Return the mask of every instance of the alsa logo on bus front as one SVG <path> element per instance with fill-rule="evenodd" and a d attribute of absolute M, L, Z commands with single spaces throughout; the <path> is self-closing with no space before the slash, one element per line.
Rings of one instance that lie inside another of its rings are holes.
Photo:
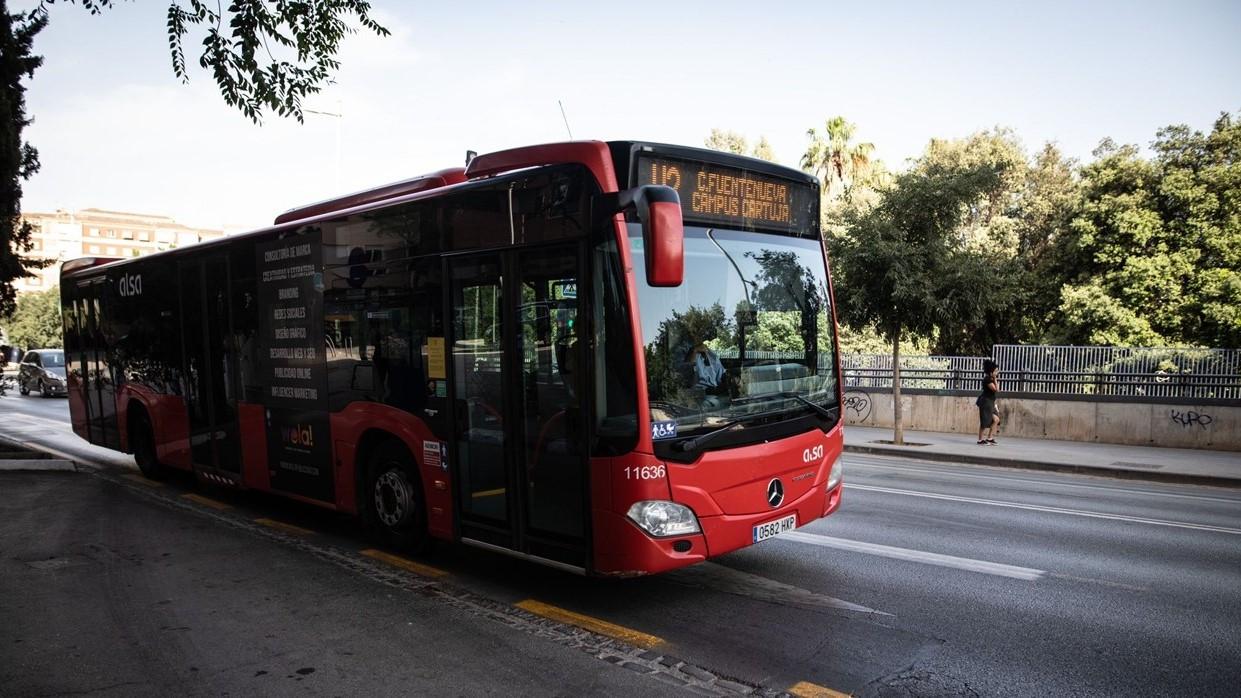
<path fill-rule="evenodd" d="M 282 439 L 285 444 L 310 448 L 314 446 L 313 426 L 298 424 L 294 426 L 281 429 Z"/>
<path fill-rule="evenodd" d="M 118 288 L 119 294 L 123 297 L 129 297 L 142 295 L 142 278 L 140 274 L 126 274 L 119 279 L 118 284 Z"/>

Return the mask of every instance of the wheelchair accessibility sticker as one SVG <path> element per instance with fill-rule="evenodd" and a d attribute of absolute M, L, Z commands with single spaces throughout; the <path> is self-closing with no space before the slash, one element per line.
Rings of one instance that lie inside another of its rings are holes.
<path fill-rule="evenodd" d="M 661 440 L 673 438 L 677 437 L 677 422 L 673 420 L 669 421 L 656 421 L 652 423 L 652 436 L 653 440 Z"/>

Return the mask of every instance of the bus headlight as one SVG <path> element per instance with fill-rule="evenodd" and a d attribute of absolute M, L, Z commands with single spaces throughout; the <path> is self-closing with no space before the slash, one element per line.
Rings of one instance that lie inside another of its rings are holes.
<path fill-rule="evenodd" d="M 700 533 L 700 527 L 692 510 L 683 505 L 668 501 L 641 501 L 632 505 L 626 515 L 651 536 L 665 537 Z"/>
<path fill-rule="evenodd" d="M 843 474 L 843 454 L 837 456 L 831 467 L 826 488 L 829 492 L 840 484 Z"/>

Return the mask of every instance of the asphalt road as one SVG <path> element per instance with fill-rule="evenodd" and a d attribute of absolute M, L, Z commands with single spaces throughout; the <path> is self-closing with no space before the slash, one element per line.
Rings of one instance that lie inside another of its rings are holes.
<path fill-rule="evenodd" d="M 65 402 L 12 396 L 0 400 L 0 432 L 85 457 L 107 454 L 98 473 L 0 475 L 0 683 L 20 695 L 56 694 L 113 686 L 112 693 L 327 693 L 684 694 L 694 676 L 721 690 L 812 690 L 816 686 L 865 695 L 1235 695 L 1241 680 L 1241 491 L 851 455 L 846 459 L 846 499 L 838 514 L 752 548 L 679 572 L 636 580 L 588 580 L 462 546 L 440 546 L 412 573 L 358 553 L 369 545 L 352 521 L 274 498 L 209 490 L 182 479 L 151 488 L 132 473 L 132 459 L 88 446 L 67 431 Z M 572 623 L 607 621 L 592 634 L 523 611 L 534 602 L 581 615 Z M 273 529 L 273 521 L 306 529 Z"/>

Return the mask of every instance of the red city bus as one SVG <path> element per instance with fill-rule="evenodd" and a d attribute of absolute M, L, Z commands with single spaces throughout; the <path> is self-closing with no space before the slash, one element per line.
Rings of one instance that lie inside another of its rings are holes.
<path fill-rule="evenodd" d="M 635 142 L 576 142 L 519 148 L 475 157 L 468 165 L 288 211 L 266 229 L 129 260 L 85 258 L 63 265 L 61 287 L 73 430 L 90 442 L 132 454 L 144 475 L 154 478 L 173 468 L 225 486 L 266 491 L 359 516 L 388 543 L 418 550 L 431 538 L 459 541 L 587 574 L 629 576 L 670 570 L 755 543 L 832 513 L 841 498 L 842 396 L 831 285 L 819 229 L 819 189 L 814 177 L 770 163 L 713 151 Z"/>

